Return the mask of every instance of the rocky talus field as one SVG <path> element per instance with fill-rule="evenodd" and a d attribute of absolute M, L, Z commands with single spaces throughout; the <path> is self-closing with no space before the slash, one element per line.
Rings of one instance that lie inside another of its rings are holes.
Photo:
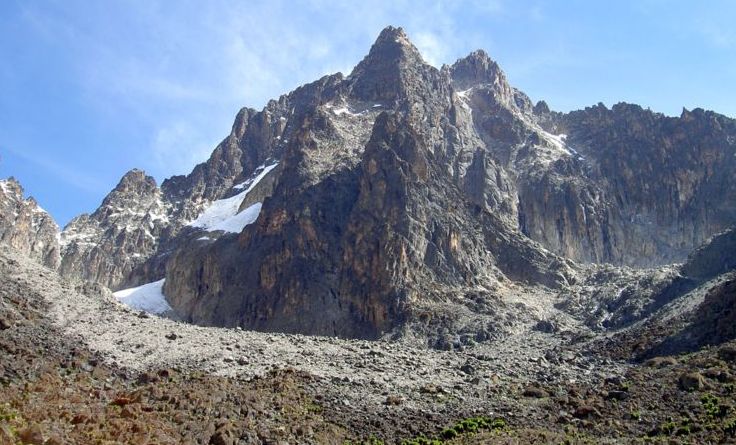
<path fill-rule="evenodd" d="M 516 331 L 498 340 L 443 350 L 415 347 L 404 342 L 348 340 L 324 337 L 263 333 L 186 324 L 135 311 L 117 302 L 104 286 L 67 281 L 12 249 L 0 248 L 0 380 L 0 443 L 60 444 L 91 443 L 291 444 L 430 443 L 464 444 L 581 443 L 729 443 L 736 432 L 736 341 L 691 352 L 630 360 L 643 340 L 657 341 L 656 334 L 640 335 L 633 327 L 616 335 L 634 334 L 636 340 L 616 341 L 618 348 L 608 347 L 615 335 L 599 335 L 558 308 L 560 297 L 553 294 L 508 298 L 532 314 L 544 311 L 554 322 L 519 321 Z M 671 311 L 684 320 L 716 291 L 735 299 L 736 274 L 729 274 L 680 298 L 696 300 L 692 308 L 664 307 L 662 317 Z"/>
<path fill-rule="evenodd" d="M 327 75 L 269 102 L 261 111 L 243 107 L 236 115 L 230 132 L 206 160 L 188 173 L 158 183 L 139 168 L 126 172 L 93 212 L 77 216 L 63 228 L 12 178 L 0 181 L 0 444 L 342 444 L 736 444 L 736 119 L 698 108 L 671 117 L 626 102 L 562 113 L 512 87 L 500 67 L 482 49 L 441 68 L 427 64 L 401 28 L 386 27 L 351 73 Z"/>

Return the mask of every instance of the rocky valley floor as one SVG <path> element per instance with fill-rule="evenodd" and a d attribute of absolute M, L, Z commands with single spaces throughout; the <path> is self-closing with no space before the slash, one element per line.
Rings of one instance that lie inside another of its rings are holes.
<path fill-rule="evenodd" d="M 448 351 L 430 349 L 411 342 L 367 341 L 263 333 L 189 325 L 140 313 L 121 305 L 103 287 L 60 280 L 57 274 L 4 247 L 0 253 L 0 444 L 131 443 L 190 443 L 194 444 L 371 443 L 727 443 L 735 441 L 734 383 L 736 372 L 736 345 L 728 342 L 690 354 L 652 358 L 642 363 L 631 363 L 599 346 L 608 338 L 594 333 L 580 321 L 559 309 L 554 293 L 508 294 L 509 304 L 525 306 L 525 317 L 501 339 L 455 347 Z M 553 318 L 566 329 L 544 332 L 534 318 Z"/>

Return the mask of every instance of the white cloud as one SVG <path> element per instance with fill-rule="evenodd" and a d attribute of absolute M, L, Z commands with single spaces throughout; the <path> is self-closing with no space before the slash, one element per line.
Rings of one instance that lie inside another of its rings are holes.
<path fill-rule="evenodd" d="M 422 54 L 425 61 L 434 66 L 437 67 L 441 66 L 443 62 L 448 62 L 446 59 L 448 51 L 447 48 L 440 40 L 437 36 L 430 32 L 418 32 L 413 37 L 413 42 Z"/>
<path fill-rule="evenodd" d="M 150 134 L 142 138 L 150 141 L 150 147 L 140 147 L 136 157 L 145 165 L 139 165 L 158 177 L 186 173 L 197 163 L 203 161 L 229 129 L 236 112 L 242 106 L 260 108 L 269 100 L 324 75 L 340 71 L 347 75 L 367 52 L 369 45 L 383 27 L 390 24 L 404 27 L 427 61 L 436 66 L 453 61 L 464 44 L 457 38 L 455 13 L 469 7 L 477 9 L 480 14 L 499 14 L 503 9 L 500 1 L 399 1 L 348 2 L 319 0 L 287 1 L 279 0 L 242 3 L 222 0 L 204 3 L 182 0 L 175 9 L 162 2 L 152 0 L 134 8 L 111 5 L 92 5 L 86 9 L 88 16 L 82 17 L 28 4 L 25 18 L 61 50 L 72 54 L 85 100 L 109 120 L 123 120 Z"/>
<path fill-rule="evenodd" d="M 35 165 L 65 183 L 83 191 L 94 193 L 105 188 L 105 182 L 95 177 L 91 176 L 86 172 L 71 166 L 67 163 L 52 158 L 46 155 L 37 155 L 32 151 L 28 150 L 24 150 L 8 147 L 3 147 L 3 150 L 25 161 Z"/>
<path fill-rule="evenodd" d="M 158 128 L 155 133 L 151 144 L 153 159 L 158 169 L 171 171 L 188 172 L 195 164 L 205 161 L 218 142 L 207 137 L 199 126 L 185 121 L 174 121 Z"/>

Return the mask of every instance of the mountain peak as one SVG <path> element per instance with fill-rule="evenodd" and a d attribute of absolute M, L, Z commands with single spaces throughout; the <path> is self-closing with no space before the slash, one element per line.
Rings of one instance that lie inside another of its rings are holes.
<path fill-rule="evenodd" d="M 0 243 L 5 243 L 43 264 L 54 269 L 58 266 L 60 260 L 57 237 L 59 229 L 51 216 L 39 206 L 37 201 L 32 197 L 25 198 L 23 187 L 13 176 L 6 179 L 0 179 Z"/>
<path fill-rule="evenodd" d="M 155 179 L 146 175 L 145 171 L 137 168 L 133 168 L 126 173 L 125 174 L 111 193 L 123 193 L 148 194 L 154 192 L 157 186 Z"/>
<path fill-rule="evenodd" d="M 18 196 L 22 198 L 24 191 L 20 183 L 12 176 L 6 179 L 0 179 L 0 189 L 6 194 L 11 193 Z"/>
<path fill-rule="evenodd" d="M 406 76 L 401 73 L 418 70 L 426 64 L 417 48 L 413 45 L 402 28 L 389 26 L 383 29 L 372 46 L 368 54 L 354 69 L 349 77 L 353 82 L 353 93 L 358 97 L 365 100 L 392 100 L 398 97 Z"/>
<path fill-rule="evenodd" d="M 424 63 L 421 55 L 401 27 L 388 26 L 382 30 L 372 46 L 367 56 L 354 69 L 353 74 L 361 69 L 365 69 L 370 64 L 397 64 Z"/>
<path fill-rule="evenodd" d="M 465 89 L 480 84 L 494 83 L 498 81 L 506 82 L 504 74 L 496 62 L 492 60 L 484 50 L 481 49 L 474 51 L 464 58 L 457 60 L 451 67 L 451 75 L 454 83 L 461 89 Z"/>
<path fill-rule="evenodd" d="M 400 44 L 400 45 L 412 47 L 413 45 L 406 34 L 402 27 L 395 27 L 389 25 L 382 30 L 376 40 L 374 46 L 381 44 L 385 44 L 391 42 Z"/>

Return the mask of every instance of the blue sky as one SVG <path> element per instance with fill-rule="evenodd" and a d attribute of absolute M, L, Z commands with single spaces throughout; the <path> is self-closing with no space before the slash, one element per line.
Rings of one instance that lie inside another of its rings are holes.
<path fill-rule="evenodd" d="M 679 115 L 682 108 L 704 107 L 736 118 L 736 26 L 736 2 L 712 0 L 706 2 L 645 0 L 608 2 L 584 0 L 554 1 L 489 0 L 485 1 L 357 1 L 317 0 L 293 1 L 84 0 L 2 0 L 0 10 L 0 177 L 14 176 L 63 225 L 76 214 L 92 211 L 129 168 L 140 167 L 160 181 L 171 175 L 188 173 L 193 165 L 204 160 L 220 140 L 228 134 L 235 114 L 242 105 L 260 109 L 268 100 L 330 72 L 348 72 L 364 56 L 380 30 L 388 24 L 402 26 L 430 63 L 439 67 L 482 47 L 502 66 L 512 84 L 526 92 L 535 101 L 543 98 L 555 110 L 567 111 L 602 102 L 609 106 L 620 101 L 634 102 L 669 115 Z"/>

